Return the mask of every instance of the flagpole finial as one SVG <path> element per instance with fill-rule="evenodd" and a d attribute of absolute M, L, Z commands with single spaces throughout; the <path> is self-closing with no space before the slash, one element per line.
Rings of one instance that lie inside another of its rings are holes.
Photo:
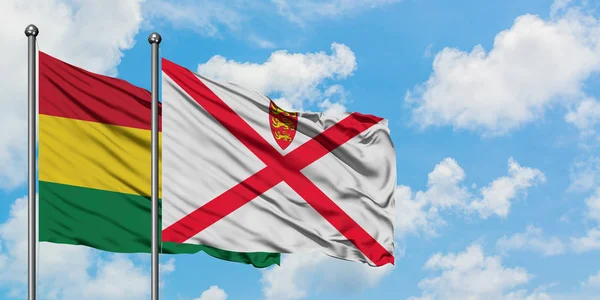
<path fill-rule="evenodd" d="M 39 35 L 39 31 L 38 29 L 35 25 L 31 24 L 27 26 L 24 32 L 27 37 L 32 36 L 37 37 L 38 33 Z"/>
<path fill-rule="evenodd" d="M 154 32 L 152 33 L 151 33 L 148 39 L 149 43 L 152 44 L 160 44 L 162 40 L 162 39 L 159 33 Z"/>

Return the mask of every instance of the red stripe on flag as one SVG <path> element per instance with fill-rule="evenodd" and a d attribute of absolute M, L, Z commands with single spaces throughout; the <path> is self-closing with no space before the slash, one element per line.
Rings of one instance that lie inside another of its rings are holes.
<path fill-rule="evenodd" d="M 297 165 L 296 170 L 300 170 L 334 150 L 351 139 L 357 136 L 379 122 L 384 119 L 375 116 L 353 113 L 348 116 L 292 151 L 285 156 L 286 163 Z"/>
<path fill-rule="evenodd" d="M 291 178 L 285 180 L 286 183 L 325 219 L 360 250 L 366 256 L 377 266 L 381 266 L 390 263 L 394 264 L 394 257 L 375 239 L 322 191 L 300 172 L 291 172 L 287 175 Z"/>
<path fill-rule="evenodd" d="M 162 63 L 163 71 L 183 89 L 202 107 L 226 128 L 263 162 L 268 165 L 275 163 L 279 152 L 275 149 L 257 132 L 215 94 L 190 71 L 163 58 Z"/>
<path fill-rule="evenodd" d="M 373 116 L 353 113 L 288 154 L 283 156 L 205 85 L 190 71 L 163 58 L 162 63 L 163 71 L 177 84 L 260 159 L 268 166 L 261 170 L 170 226 L 162 232 L 162 241 L 182 243 L 262 194 L 282 181 L 286 182 L 320 214 L 375 264 L 379 266 L 388 263 L 394 263 L 394 257 L 368 233 L 307 178 L 299 171 L 371 127 L 383 119 Z"/>
<path fill-rule="evenodd" d="M 191 237 L 207 228 L 264 193 L 283 180 L 276 174 L 271 167 L 266 167 L 228 190 L 181 219 L 162 231 L 162 241 L 169 242 L 183 243 Z"/>
<path fill-rule="evenodd" d="M 39 56 L 39 114 L 101 123 L 147 130 L 151 130 L 151 93 L 143 88 L 134 85 L 124 80 L 90 72 L 76 66 L 69 64 L 40 51 Z M 161 103 L 158 103 L 158 130 L 162 131 Z"/>

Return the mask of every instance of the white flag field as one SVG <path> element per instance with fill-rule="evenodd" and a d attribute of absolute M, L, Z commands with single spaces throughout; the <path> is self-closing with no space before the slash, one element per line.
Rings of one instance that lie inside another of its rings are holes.
<path fill-rule="evenodd" d="M 168 60 L 162 59 L 162 241 L 205 245 L 228 251 L 292 253 L 318 251 L 335 258 L 366 263 L 372 266 L 394 264 L 394 232 L 396 172 L 396 156 L 386 119 L 354 112 L 335 117 L 313 112 L 288 112 L 278 107 L 270 98 L 230 83 L 218 83 L 203 77 Z"/>

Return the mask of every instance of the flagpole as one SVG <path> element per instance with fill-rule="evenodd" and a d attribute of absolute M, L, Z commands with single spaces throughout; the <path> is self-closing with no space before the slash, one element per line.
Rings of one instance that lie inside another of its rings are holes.
<path fill-rule="evenodd" d="M 37 173 L 36 166 L 36 126 L 36 91 L 37 87 L 36 76 L 36 69 L 37 65 L 36 58 L 36 38 L 39 32 L 38 28 L 32 24 L 25 28 L 25 34 L 28 39 L 28 300 L 36 300 L 36 246 L 37 240 L 36 231 L 37 227 L 36 182 L 36 177 Z"/>
<path fill-rule="evenodd" d="M 161 37 L 157 32 L 150 34 L 148 40 L 151 45 L 151 91 L 152 95 L 151 112 L 152 117 L 151 120 L 151 153 L 152 151 L 151 160 L 151 177 L 152 185 L 151 183 L 152 221 L 151 270 L 151 300 L 159 300 L 159 259 L 158 252 L 159 248 L 158 208 L 158 134 L 158 80 L 159 76 L 158 72 L 159 58 L 158 54 Z"/>

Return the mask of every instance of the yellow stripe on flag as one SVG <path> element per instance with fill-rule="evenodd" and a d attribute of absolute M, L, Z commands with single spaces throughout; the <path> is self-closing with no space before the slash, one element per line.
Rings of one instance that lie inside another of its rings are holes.
<path fill-rule="evenodd" d="M 43 181 L 103 190 L 145 196 L 151 196 L 151 154 L 150 149 L 151 131 L 140 129 L 44 115 L 39 115 L 39 180 Z M 159 175 L 159 198 L 162 197 L 162 181 Z M 159 132 L 159 153 L 163 134 Z M 161 158 L 159 154 L 159 173 L 160 175 Z"/>

